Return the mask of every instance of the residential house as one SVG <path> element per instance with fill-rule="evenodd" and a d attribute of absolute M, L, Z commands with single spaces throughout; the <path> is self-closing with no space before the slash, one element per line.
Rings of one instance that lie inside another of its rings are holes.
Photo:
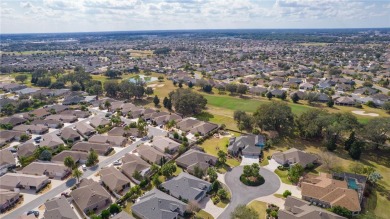
<path fill-rule="evenodd" d="M 44 146 L 48 147 L 53 150 L 57 150 L 61 145 L 64 146 L 65 144 L 63 140 L 55 134 L 51 133 L 42 136 L 42 140 L 39 144 L 39 146 L 43 147 Z"/>
<path fill-rule="evenodd" d="M 256 86 L 254 86 L 250 88 L 248 92 L 253 95 L 262 95 L 268 92 L 267 88 Z"/>
<path fill-rule="evenodd" d="M 84 214 L 88 214 L 90 212 L 96 212 L 100 210 L 105 208 L 112 203 L 111 197 L 109 193 L 97 182 L 96 182 L 91 179 L 82 179 L 79 185 L 79 187 L 72 191 L 71 190 L 70 196 L 72 197 L 75 204 Z"/>
<path fill-rule="evenodd" d="M 135 179 L 133 176 L 135 172 L 139 172 L 142 177 L 142 178 L 146 177 L 150 175 L 150 169 L 151 165 L 145 161 L 140 158 L 140 157 L 133 154 L 125 154 L 125 155 L 122 159 L 123 164 L 121 168 L 122 173 L 128 177 L 130 179 L 139 184 L 139 180 Z"/>
<path fill-rule="evenodd" d="M 177 122 L 176 127 L 180 130 L 184 132 L 188 132 L 189 131 L 201 123 L 202 122 L 194 118 L 186 118 L 184 119 L 178 123 Z"/>
<path fill-rule="evenodd" d="M 22 124 L 22 125 L 15 126 L 13 129 L 14 131 L 18 131 L 30 134 L 34 134 L 41 135 L 48 132 L 49 128 L 47 126 L 41 125 L 26 125 Z"/>
<path fill-rule="evenodd" d="M 49 116 L 50 115 L 52 114 L 44 108 L 38 108 L 40 109 L 33 110 L 33 111 L 28 113 L 28 115 L 35 119 L 35 118 L 38 119 L 43 119 Z"/>
<path fill-rule="evenodd" d="M 208 134 L 214 130 L 216 130 L 218 127 L 218 125 L 212 123 L 206 122 L 201 122 L 201 123 L 191 129 L 190 132 L 191 133 L 195 135 L 196 134 L 200 134 L 198 135 L 204 136 Z"/>
<path fill-rule="evenodd" d="M 164 115 L 152 118 L 151 121 L 155 124 L 159 126 L 161 126 L 165 124 L 170 121 L 175 121 L 176 123 L 180 121 L 182 118 L 182 117 L 176 114 L 172 113 L 168 115 Z"/>
<path fill-rule="evenodd" d="M 70 175 L 72 170 L 60 163 L 42 162 L 32 162 L 21 170 L 22 174 L 35 175 L 41 176 L 39 175 L 45 175 L 50 178 L 54 178 L 63 179 Z"/>
<path fill-rule="evenodd" d="M 335 100 L 335 103 L 336 105 L 351 106 L 355 105 L 355 100 L 353 98 L 345 96 L 341 97 L 340 97 Z"/>
<path fill-rule="evenodd" d="M 134 217 L 129 214 L 125 211 L 121 211 L 121 212 L 113 216 L 111 219 L 135 219 Z"/>
<path fill-rule="evenodd" d="M 139 132 L 138 128 L 130 128 L 126 129 L 125 127 L 114 127 L 114 128 L 110 130 L 107 134 L 110 136 L 116 136 L 131 137 L 129 136 L 137 137 L 141 137 L 141 136 Z"/>
<path fill-rule="evenodd" d="M 346 217 L 340 216 L 327 210 L 314 206 L 308 202 L 305 201 L 292 196 L 288 196 L 285 201 L 284 205 L 284 209 L 279 208 L 278 214 L 278 218 L 283 219 L 347 219 L 345 218 Z"/>
<path fill-rule="evenodd" d="M 16 166 L 16 164 L 15 159 L 12 153 L 7 149 L 2 149 L 4 150 L 0 150 L 0 176 L 5 174 L 6 172 L 7 174 L 8 169 L 17 167 Z"/>
<path fill-rule="evenodd" d="M 31 95 L 35 93 L 41 89 L 37 88 L 34 88 L 29 87 L 22 89 L 14 92 L 17 94 L 22 95 Z"/>
<path fill-rule="evenodd" d="M 8 124 L 12 126 L 13 127 L 19 125 L 20 125 L 26 122 L 27 120 L 21 117 L 13 116 L 9 117 L 7 117 L 0 120 L 0 124 L 4 124 L 2 125 Z"/>
<path fill-rule="evenodd" d="M 243 135 L 238 137 L 234 137 L 229 140 L 228 152 L 232 155 L 234 156 L 238 156 L 239 154 L 246 155 L 255 156 L 259 156 L 261 153 L 261 149 L 264 147 L 265 143 L 265 137 L 261 135 Z"/>
<path fill-rule="evenodd" d="M 330 208 L 335 206 L 339 206 L 344 207 L 351 211 L 353 214 L 357 214 L 361 211 L 360 200 L 357 191 L 348 187 L 348 182 L 340 180 L 333 179 L 329 174 L 321 173 L 318 175 L 309 174 L 301 181 L 300 185 L 302 193 L 302 199 L 306 200 L 315 205 L 326 208 Z"/>
<path fill-rule="evenodd" d="M 161 184 L 160 187 L 164 189 L 162 190 L 168 192 L 172 196 L 181 200 L 191 201 L 195 201 L 198 203 L 204 198 L 211 187 L 211 183 L 198 178 L 187 173 L 182 172 L 178 176 L 171 179 Z"/>
<path fill-rule="evenodd" d="M 53 200 L 47 201 L 45 203 L 45 208 L 44 215 L 43 215 L 45 219 L 78 219 L 78 217 L 72 208 L 68 200 L 64 196 L 60 196 L 62 197 L 51 199 Z"/>
<path fill-rule="evenodd" d="M 19 141 L 21 136 L 26 133 L 24 132 L 12 130 L 0 130 L 0 146 L 4 146 L 4 145 L 13 141 Z"/>
<path fill-rule="evenodd" d="M 181 167 L 185 169 L 186 169 L 186 171 L 192 174 L 194 174 L 194 168 L 197 167 L 201 168 L 204 172 L 205 173 L 210 166 L 214 166 L 219 158 L 197 150 L 190 149 L 185 153 L 176 159 L 176 164 Z"/>
<path fill-rule="evenodd" d="M 34 154 L 35 151 L 37 147 L 37 145 L 35 145 L 32 143 L 25 143 L 23 144 L 18 146 L 18 149 L 17 154 L 19 158 L 22 157 L 28 157 Z"/>
<path fill-rule="evenodd" d="M 78 118 L 86 118 L 90 116 L 92 114 L 88 111 L 76 110 L 66 110 L 62 112 L 61 111 L 60 115 L 72 115 L 77 117 Z"/>
<path fill-rule="evenodd" d="M 73 159 L 76 163 L 80 163 L 83 164 L 87 162 L 88 154 L 89 153 L 79 151 L 65 150 L 54 156 L 53 156 L 51 161 L 53 162 L 57 162 L 62 163 L 64 162 L 65 158 L 69 156 L 73 158 Z"/>
<path fill-rule="evenodd" d="M 160 136 L 158 136 L 153 138 L 152 145 L 154 148 L 163 153 L 167 153 L 172 154 L 176 152 L 179 148 L 181 144 L 166 137 Z"/>
<path fill-rule="evenodd" d="M 13 191 L 5 189 L 0 189 L 0 213 L 2 213 L 6 211 L 17 203 L 20 199 L 21 194 L 17 191 Z"/>
<path fill-rule="evenodd" d="M 95 129 L 88 124 L 84 122 L 80 122 L 75 125 L 75 128 L 79 134 L 86 138 L 91 136 L 96 133 Z"/>
<path fill-rule="evenodd" d="M 66 96 L 63 101 L 62 104 L 65 105 L 73 105 L 85 102 L 85 97 L 77 94 L 75 95 L 69 94 L 71 95 Z"/>
<path fill-rule="evenodd" d="M 50 181 L 48 177 L 43 175 L 39 176 L 31 175 L 26 175 L 18 173 L 8 173 L 0 177 L 0 189 L 4 189 L 13 190 L 16 188 L 31 190 L 35 191 L 36 193 L 38 192 L 48 184 L 50 183 Z"/>
<path fill-rule="evenodd" d="M 314 86 L 310 83 L 303 83 L 299 85 L 299 90 L 307 91 L 308 90 L 313 90 Z"/>
<path fill-rule="evenodd" d="M 187 204 L 165 193 L 160 191 L 157 189 L 153 189 L 142 196 L 133 204 L 131 208 L 134 215 L 139 218 L 144 219 L 155 219 L 159 218 L 170 219 L 176 219 L 184 216 L 187 208 Z"/>
<path fill-rule="evenodd" d="M 60 136 L 64 141 L 68 142 L 72 142 L 74 143 L 80 140 L 82 136 L 75 130 L 71 128 L 65 128 L 63 129 L 62 130 Z"/>
<path fill-rule="evenodd" d="M 33 121 L 29 124 L 34 125 L 43 125 L 49 127 L 47 128 L 52 128 L 57 129 L 62 127 L 63 125 L 64 124 L 60 121 L 52 120 L 46 120 L 46 119 L 44 120 L 38 119 Z"/>
<path fill-rule="evenodd" d="M 78 121 L 77 117 L 73 115 L 61 114 L 53 114 L 55 115 L 51 115 L 45 118 L 45 120 L 52 120 L 61 122 L 66 123 L 72 123 Z"/>
<path fill-rule="evenodd" d="M 109 144 L 114 147 L 122 147 L 126 146 L 127 140 L 125 137 L 121 136 L 116 136 L 98 135 L 93 135 L 92 137 L 88 139 L 88 142 L 95 143 L 105 143 Z"/>
<path fill-rule="evenodd" d="M 74 145 L 73 145 L 71 150 L 76 151 L 88 152 L 92 149 L 98 153 L 96 154 L 103 155 L 107 155 L 112 149 L 111 145 L 107 144 L 84 142 L 78 142 Z"/>
<path fill-rule="evenodd" d="M 91 119 L 90 124 L 92 127 L 96 128 L 100 126 L 105 126 L 111 124 L 111 121 L 110 120 L 103 117 L 101 117 L 95 116 L 95 117 Z"/>
<path fill-rule="evenodd" d="M 130 180 L 117 169 L 113 166 L 105 168 L 103 168 L 100 172 L 100 176 L 101 180 L 106 187 L 111 191 L 116 193 L 119 194 L 125 189 L 130 187 Z"/>
<path fill-rule="evenodd" d="M 166 154 L 161 152 L 150 146 L 144 145 L 145 144 L 141 145 L 137 148 L 137 151 L 141 158 L 148 162 L 152 164 L 154 163 L 160 165 L 164 164 L 164 163 L 170 159 L 169 155 Z"/>
<path fill-rule="evenodd" d="M 273 154 L 272 157 L 275 161 L 281 165 L 283 165 L 287 164 L 291 166 L 292 165 L 299 164 L 303 167 L 305 167 L 310 164 L 316 163 L 318 161 L 318 157 L 316 155 L 304 152 L 295 148 L 292 148 L 288 150 L 283 152 L 278 152 Z"/>

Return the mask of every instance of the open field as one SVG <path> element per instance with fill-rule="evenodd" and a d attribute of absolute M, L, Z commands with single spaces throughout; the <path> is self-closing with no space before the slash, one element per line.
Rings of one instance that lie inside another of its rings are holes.
<path fill-rule="evenodd" d="M 263 202 L 259 201 L 255 201 L 257 200 L 250 202 L 247 206 L 254 209 L 259 215 L 259 219 L 263 219 L 267 216 L 266 215 L 267 204 Z"/>

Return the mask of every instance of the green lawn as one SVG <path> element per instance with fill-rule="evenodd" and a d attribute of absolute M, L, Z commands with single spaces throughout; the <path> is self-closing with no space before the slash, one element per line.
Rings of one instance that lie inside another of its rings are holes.
<path fill-rule="evenodd" d="M 129 215 L 133 215 L 132 214 L 131 206 L 134 204 L 130 201 L 128 201 L 125 208 L 123 208 L 123 211 L 127 212 Z"/>
<path fill-rule="evenodd" d="M 259 215 L 259 219 L 264 219 L 266 217 L 266 213 L 267 205 L 265 202 L 257 201 L 253 201 L 251 202 L 246 206 L 253 208 Z"/>
<path fill-rule="evenodd" d="M 212 155 L 217 156 L 218 151 L 221 150 L 227 153 L 227 148 L 226 144 L 228 144 L 228 138 L 212 138 L 205 140 L 201 146 L 205 151 L 207 153 Z M 228 158 L 227 160 L 227 164 L 232 167 L 238 166 L 241 163 L 237 160 L 232 158 Z"/>
<path fill-rule="evenodd" d="M 275 175 L 276 173 L 280 178 L 282 182 L 286 184 L 290 184 L 290 185 L 292 184 L 288 178 L 288 171 L 284 170 L 286 171 L 282 171 L 278 169 L 276 169 L 275 171 Z"/>
<path fill-rule="evenodd" d="M 214 217 L 210 214 L 207 212 L 203 210 L 200 210 L 200 211 L 196 213 L 196 216 L 201 218 L 204 219 L 214 219 Z"/>

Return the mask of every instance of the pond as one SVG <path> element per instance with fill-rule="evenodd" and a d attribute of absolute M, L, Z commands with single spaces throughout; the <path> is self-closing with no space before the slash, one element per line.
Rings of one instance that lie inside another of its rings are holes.
<path fill-rule="evenodd" d="M 129 79 L 130 82 L 136 83 L 137 80 L 141 80 L 143 82 L 148 83 L 153 82 L 158 80 L 158 78 L 156 77 L 142 75 L 138 75 Z"/>

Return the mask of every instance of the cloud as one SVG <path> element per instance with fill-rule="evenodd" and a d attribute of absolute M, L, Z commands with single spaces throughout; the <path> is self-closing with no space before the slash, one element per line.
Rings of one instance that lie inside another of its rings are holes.
<path fill-rule="evenodd" d="M 22 8 L 30 8 L 34 7 L 32 3 L 30 2 L 21 2 L 20 5 Z"/>

